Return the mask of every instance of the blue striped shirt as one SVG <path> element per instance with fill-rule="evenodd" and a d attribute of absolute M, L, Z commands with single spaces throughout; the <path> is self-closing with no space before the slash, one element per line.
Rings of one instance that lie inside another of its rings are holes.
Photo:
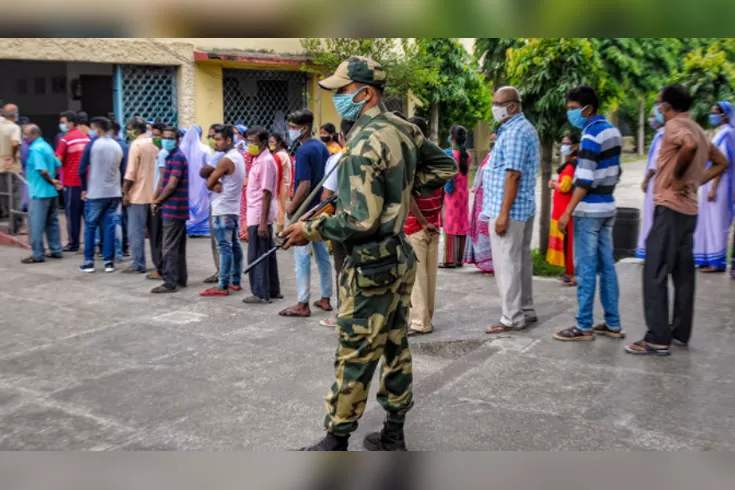
<path fill-rule="evenodd" d="M 167 156 L 165 160 L 165 166 L 163 170 L 163 189 L 167 186 L 169 181 L 172 176 L 176 176 L 179 180 L 176 188 L 174 192 L 169 198 L 162 202 L 161 211 L 162 218 L 168 220 L 181 220 L 185 221 L 189 219 L 188 178 L 188 163 L 185 156 L 179 147 L 177 148 Z"/>
<path fill-rule="evenodd" d="M 616 207 L 613 193 L 621 175 L 620 158 L 622 147 L 622 136 L 618 129 L 614 126 L 603 116 L 598 115 L 590 119 L 584 127 L 578 158 L 574 185 L 587 190 L 587 194 L 574 210 L 574 217 L 605 218 L 615 216 L 616 212 Z"/>
<path fill-rule="evenodd" d="M 530 220 L 535 214 L 536 209 L 535 194 L 535 189 L 540 162 L 540 143 L 538 134 L 536 130 L 523 114 L 516 114 L 499 128 L 497 132 L 497 139 L 487 166 L 488 170 L 484 172 L 483 185 L 485 190 L 482 210 L 482 214 L 489 218 L 497 218 L 501 211 L 504 195 L 507 172 L 514 171 L 522 173 L 517 195 L 510 212 L 510 219 L 524 222 Z"/>

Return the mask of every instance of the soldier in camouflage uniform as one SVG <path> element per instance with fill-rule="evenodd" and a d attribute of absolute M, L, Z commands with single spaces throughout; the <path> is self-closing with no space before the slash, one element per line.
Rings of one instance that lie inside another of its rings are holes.
<path fill-rule="evenodd" d="M 403 429 L 405 415 L 413 405 L 411 356 L 406 335 L 411 292 L 415 276 L 416 258 L 403 232 L 412 192 L 421 195 L 431 194 L 457 173 L 457 164 L 437 146 L 425 139 L 417 127 L 387 111 L 381 100 L 386 78 L 382 66 L 370 59 L 355 56 L 342 63 L 335 74 L 319 83 L 323 88 L 337 91 L 334 97 L 335 107 L 343 118 L 356 120 L 339 164 L 338 177 L 338 203 L 335 215 L 293 224 L 281 234 L 290 237 L 284 248 L 329 239 L 343 243 L 348 253 L 339 282 L 340 305 L 337 326 L 339 341 L 335 362 L 336 380 L 326 399 L 327 414 L 325 421 L 327 436 L 308 450 L 346 450 L 349 436 L 356 428 L 365 408 L 370 383 L 378 363 L 382 361 L 378 401 L 388 413 L 383 431 L 367 435 L 363 445 L 370 450 L 406 450 Z"/>

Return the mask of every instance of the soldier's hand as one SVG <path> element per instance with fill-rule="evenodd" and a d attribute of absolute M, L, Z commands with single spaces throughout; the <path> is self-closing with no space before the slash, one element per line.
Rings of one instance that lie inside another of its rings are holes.
<path fill-rule="evenodd" d="M 288 239 L 283 246 L 283 250 L 287 250 L 293 246 L 302 246 L 308 244 L 308 240 L 304 237 L 303 233 L 303 229 L 304 223 L 299 221 L 290 225 L 278 235 L 282 238 L 288 237 Z"/>

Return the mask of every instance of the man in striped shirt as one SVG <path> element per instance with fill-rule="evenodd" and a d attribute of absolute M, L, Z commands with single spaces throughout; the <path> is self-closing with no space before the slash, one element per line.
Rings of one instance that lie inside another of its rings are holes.
<path fill-rule="evenodd" d="M 616 207 L 613 193 L 621 175 L 620 159 L 622 144 L 622 138 L 619 130 L 598 113 L 600 102 L 597 92 L 591 87 L 583 85 L 570 89 L 566 96 L 568 121 L 583 131 L 574 183 L 575 191 L 566 211 L 559 220 L 559 229 L 565 233 L 572 214 L 575 220 L 574 231 L 575 256 L 578 284 L 577 294 L 578 304 L 578 313 L 575 326 L 553 334 L 555 339 L 566 341 L 594 341 L 594 334 L 618 338 L 624 338 L 619 315 L 619 288 L 613 253 L 612 233 L 616 214 Z M 605 322 L 593 327 L 593 309 L 598 274 L 600 278 L 600 296 L 605 316 Z"/>
<path fill-rule="evenodd" d="M 186 240 L 187 236 L 186 223 L 189 217 L 188 174 L 188 163 L 178 144 L 180 134 L 176 127 L 166 127 L 163 132 L 161 141 L 162 149 L 168 152 L 162 178 L 162 185 L 152 203 L 152 209 L 154 213 L 160 212 L 163 224 L 162 261 L 163 265 L 163 284 L 151 290 L 153 294 L 175 292 L 181 287 L 186 287 L 188 277 L 186 259 Z"/>

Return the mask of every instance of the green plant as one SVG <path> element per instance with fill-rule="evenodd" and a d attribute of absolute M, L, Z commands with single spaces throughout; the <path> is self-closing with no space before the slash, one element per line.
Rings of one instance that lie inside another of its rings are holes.
<path fill-rule="evenodd" d="M 548 277 L 556 277 L 565 272 L 564 268 L 549 264 L 546 260 L 546 254 L 535 248 L 532 252 L 533 273 L 535 276 Z"/>

